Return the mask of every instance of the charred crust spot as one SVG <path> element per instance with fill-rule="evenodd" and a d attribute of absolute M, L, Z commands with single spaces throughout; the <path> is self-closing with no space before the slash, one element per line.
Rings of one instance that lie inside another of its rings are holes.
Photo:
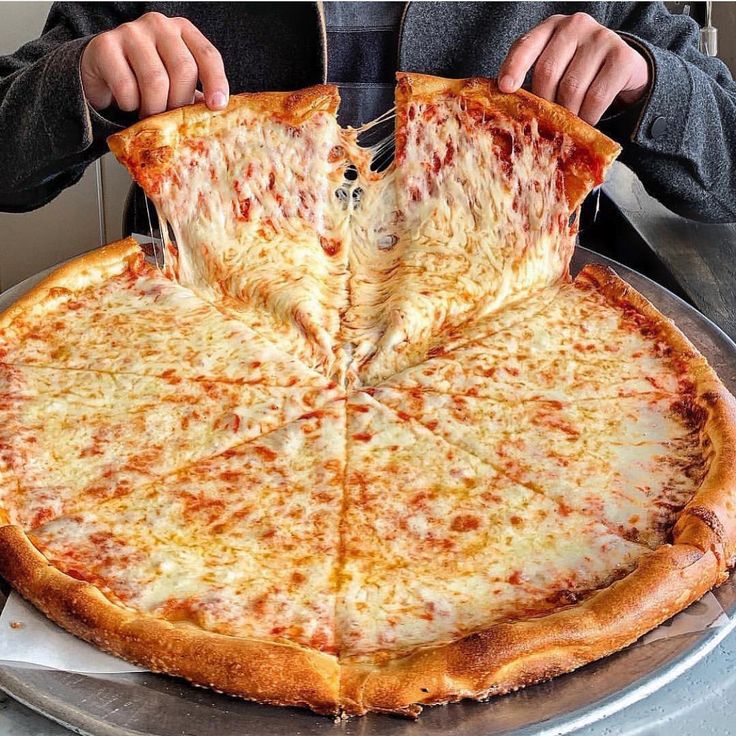
<path fill-rule="evenodd" d="M 694 505 L 685 509 L 683 515 L 690 515 L 702 521 L 713 533 L 719 543 L 723 543 L 727 536 L 724 526 L 713 511 L 707 507 Z"/>
<path fill-rule="evenodd" d="M 690 398 L 685 399 L 678 399 L 671 404 L 671 408 L 674 413 L 681 418 L 686 427 L 693 430 L 697 430 L 703 427 L 707 418 L 707 411 L 701 406 Z"/>
<path fill-rule="evenodd" d="M 720 397 L 716 392 L 710 390 L 704 392 L 700 397 L 702 401 L 711 407 L 715 407 L 719 403 Z"/>

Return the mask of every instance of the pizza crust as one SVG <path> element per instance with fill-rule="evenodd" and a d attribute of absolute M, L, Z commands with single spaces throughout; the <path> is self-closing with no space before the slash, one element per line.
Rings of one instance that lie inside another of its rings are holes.
<path fill-rule="evenodd" d="M 382 665 L 343 662 L 341 669 L 341 700 L 346 712 L 357 715 L 373 710 L 417 717 L 423 705 L 448 703 L 467 698 L 481 699 L 510 692 L 573 670 L 625 647 L 700 597 L 726 577 L 715 555 L 688 545 L 678 544 L 659 549 L 643 560 L 637 569 L 625 578 L 593 596 L 582 604 L 538 619 L 498 625 L 444 646 L 422 650 Z"/>
<path fill-rule="evenodd" d="M 648 301 L 606 266 L 588 265 L 578 275 L 576 283 L 597 289 L 616 309 L 636 311 L 646 322 L 643 329 L 655 330 L 677 358 L 687 364 L 687 373 L 694 378 L 694 402 L 708 413 L 702 432 L 711 449 L 709 470 L 697 493 L 683 510 L 673 530 L 672 544 L 659 548 L 643 559 L 632 573 L 578 605 L 536 619 L 496 625 L 455 642 L 387 660 L 387 652 L 371 660 L 341 662 L 341 700 L 346 712 L 358 715 L 374 710 L 418 716 L 422 705 L 446 703 L 466 698 L 480 699 L 501 694 L 563 674 L 626 647 L 727 579 L 736 549 L 736 401 L 683 333 Z"/>
<path fill-rule="evenodd" d="M 210 633 L 191 625 L 177 625 L 112 604 L 94 585 L 74 579 L 50 565 L 18 526 L 7 525 L 0 528 L 0 574 L 17 590 L 50 618 L 71 633 L 106 651 L 156 672 L 172 674 L 221 692 L 264 703 L 308 707 L 320 714 L 337 713 L 339 700 L 339 668 L 336 657 L 289 643 L 276 643 Z"/>
<path fill-rule="evenodd" d="M 144 255 L 137 241 L 130 237 L 112 243 L 76 258 L 55 270 L 0 314 L 0 330 L 7 328 L 18 318 L 37 306 L 53 300 L 56 296 L 67 295 L 72 291 L 83 289 L 91 283 L 118 275 L 128 268 L 135 268 L 143 262 Z"/>
<path fill-rule="evenodd" d="M 571 210 L 577 209 L 592 186 L 602 183 L 604 173 L 621 151 L 620 146 L 562 106 L 555 104 L 521 89 L 511 94 L 500 93 L 495 80 L 477 77 L 465 79 L 448 79 L 413 73 L 398 73 L 396 94 L 397 114 L 397 132 L 403 125 L 409 101 L 422 101 L 429 102 L 445 95 L 456 95 L 468 101 L 479 104 L 490 113 L 497 113 L 502 117 L 522 122 L 536 120 L 540 129 L 568 135 L 575 146 L 575 155 L 567 162 L 564 170 L 565 188 L 568 204 Z M 397 156 L 403 147 L 403 142 L 397 139 Z M 599 161 L 592 173 L 589 165 Z"/>
<path fill-rule="evenodd" d="M 202 102 L 168 111 L 145 119 L 108 138 L 107 142 L 111 151 L 133 174 L 136 179 L 148 192 L 155 191 L 157 178 L 163 173 L 177 146 L 189 136 L 207 137 L 229 126 L 233 117 L 237 118 L 246 111 L 259 116 L 272 118 L 292 126 L 297 126 L 321 111 L 335 116 L 339 103 L 338 88 L 332 85 L 317 85 L 312 87 L 292 92 L 269 92 L 247 93 L 230 96 L 227 108 L 220 111 L 212 111 Z"/>
<path fill-rule="evenodd" d="M 615 308 L 626 310 L 634 310 L 648 320 L 647 329 L 655 332 L 671 349 L 673 354 L 686 366 L 687 374 L 693 382 L 694 398 L 697 406 L 707 413 L 704 431 L 710 450 L 710 469 L 698 492 L 682 512 L 673 530 L 673 538 L 677 543 L 693 545 L 704 552 L 713 551 L 724 567 L 734 566 L 736 551 L 736 401 L 706 361 L 674 323 L 659 312 L 650 302 L 607 267 L 599 265 L 587 265 L 577 277 L 576 283 L 589 283 L 608 299 Z"/>
<path fill-rule="evenodd" d="M 111 603 L 97 587 L 64 574 L 50 564 L 18 526 L 10 525 L 7 514 L 0 508 L 0 573 L 24 596 L 65 629 L 107 651 L 156 671 L 180 676 L 196 684 L 260 702 L 308 707 L 320 713 L 362 714 L 372 710 L 416 716 L 424 705 L 501 694 L 564 673 L 625 647 L 724 581 L 736 553 L 736 402 L 689 340 L 645 299 L 604 266 L 586 266 L 576 282 L 601 292 L 617 310 L 632 310 L 682 364 L 692 381 L 689 391 L 694 410 L 705 412 L 703 432 L 711 466 L 699 490 L 682 512 L 673 530 L 672 543 L 647 554 L 632 573 L 574 606 L 538 618 L 498 624 L 453 642 L 403 653 L 385 652 L 362 658 L 342 658 L 286 642 L 250 639 L 211 633 L 191 624 L 169 622 Z M 158 176 L 181 139 L 191 133 L 205 137 L 244 109 L 297 125 L 319 111 L 334 114 L 338 105 L 337 88 L 322 85 L 298 92 L 262 93 L 233 96 L 226 111 L 211 112 L 202 104 L 179 109 L 143 121 L 109 139 L 111 149 L 140 179 Z M 399 116 L 408 99 L 454 93 L 518 120 L 532 120 L 570 136 L 574 144 L 611 163 L 620 148 L 569 112 L 524 92 L 502 95 L 490 79 L 447 80 L 414 74 L 400 74 L 397 95 Z M 142 263 L 143 254 L 131 237 L 91 253 L 59 269 L 0 315 L 0 330 L 31 309 L 106 276 L 113 276 Z M 566 173 L 568 202 L 575 208 L 591 184 L 590 170 L 573 165 Z"/>

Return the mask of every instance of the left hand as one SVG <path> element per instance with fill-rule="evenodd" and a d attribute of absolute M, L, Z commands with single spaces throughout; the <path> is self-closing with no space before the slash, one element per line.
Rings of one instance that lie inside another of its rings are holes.
<path fill-rule="evenodd" d="M 562 105 L 589 123 L 594 125 L 614 102 L 626 105 L 634 104 L 642 98 L 649 85 L 649 69 L 646 59 L 614 32 L 601 25 L 586 13 L 576 13 L 570 16 L 554 14 L 517 40 L 510 49 L 499 71 L 499 89 L 506 93 L 514 92 L 521 86 L 529 69 L 533 66 L 532 91 L 539 96 Z"/>

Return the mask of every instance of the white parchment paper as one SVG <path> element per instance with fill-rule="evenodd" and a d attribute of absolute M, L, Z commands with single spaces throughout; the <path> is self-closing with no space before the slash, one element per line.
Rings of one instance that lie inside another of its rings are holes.
<path fill-rule="evenodd" d="M 15 592 L 11 592 L 0 616 L 0 661 L 45 667 L 86 674 L 112 674 L 146 671 L 115 657 L 107 654 L 63 630 L 52 622 Z"/>
<path fill-rule="evenodd" d="M 44 667 L 86 674 L 110 674 L 146 671 L 115 657 L 104 653 L 58 627 L 15 592 L 11 593 L 0 615 L 0 662 Z M 642 638 L 634 646 L 641 646 L 656 640 L 722 626 L 728 623 L 729 619 L 713 594 L 708 592 L 701 600 Z"/>

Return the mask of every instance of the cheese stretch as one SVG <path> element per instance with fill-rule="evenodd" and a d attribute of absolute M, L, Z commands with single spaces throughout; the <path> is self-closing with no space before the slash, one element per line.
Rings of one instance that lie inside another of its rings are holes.
<path fill-rule="evenodd" d="M 356 132 L 339 128 L 330 100 L 311 95 L 312 107 L 296 117 L 246 102 L 186 125 L 179 116 L 160 118 L 132 160 L 145 163 L 133 171 L 157 206 L 165 240 L 165 269 L 158 272 L 129 248 L 114 267 L 89 269 L 7 319 L 0 336 L 0 504 L 4 519 L 23 528 L 48 561 L 75 579 L 94 584 L 115 605 L 187 628 L 319 651 L 359 667 L 456 640 L 503 622 L 534 618 L 570 607 L 626 576 L 668 540 L 673 523 L 708 474 L 709 453 L 703 415 L 681 359 L 632 305 L 619 305 L 591 282 L 569 280 L 584 142 L 531 116 L 513 116 L 480 101 L 476 91 L 404 96 L 398 101 L 396 161 L 383 173 L 370 170 L 372 150 L 359 147 Z M 599 160 L 583 183 L 590 189 L 606 168 Z"/>

